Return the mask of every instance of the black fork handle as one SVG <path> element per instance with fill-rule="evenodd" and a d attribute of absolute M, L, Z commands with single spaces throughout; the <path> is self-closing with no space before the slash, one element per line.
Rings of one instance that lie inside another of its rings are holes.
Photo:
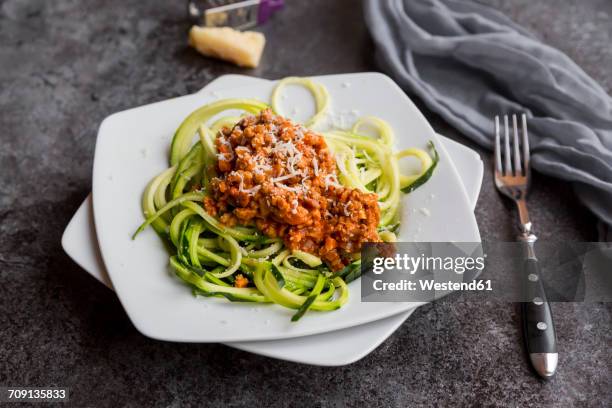
<path fill-rule="evenodd" d="M 523 276 L 525 300 L 529 300 L 521 304 L 523 331 L 527 351 L 534 369 L 541 377 L 546 379 L 550 378 L 555 374 L 558 358 L 555 329 L 551 309 L 546 297 L 542 282 L 539 264 L 533 253 L 533 242 L 526 244 L 531 246 L 528 256 L 524 263 L 524 271 Z"/>

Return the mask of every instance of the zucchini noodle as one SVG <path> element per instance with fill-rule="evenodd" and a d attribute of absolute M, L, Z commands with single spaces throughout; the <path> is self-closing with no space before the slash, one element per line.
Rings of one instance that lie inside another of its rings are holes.
<path fill-rule="evenodd" d="M 234 126 L 241 118 L 237 116 L 218 116 L 226 111 L 242 111 L 248 114 L 256 114 L 270 106 L 276 114 L 283 115 L 280 103 L 282 89 L 288 85 L 303 85 L 314 97 L 316 112 L 304 125 L 313 128 L 327 115 L 329 96 L 325 87 L 306 78 L 289 77 L 279 81 L 272 94 L 270 105 L 254 99 L 225 99 L 204 106 L 191 113 L 179 126 L 172 140 L 169 157 L 170 167 L 152 179 L 145 188 L 142 199 L 142 209 L 145 220 L 135 232 L 133 238 L 150 225 L 171 249 L 170 265 L 180 279 L 192 288 L 194 295 L 210 297 L 222 297 L 231 301 L 273 303 L 295 310 L 292 321 L 297 321 L 308 311 L 331 311 L 341 307 L 348 301 L 349 291 L 347 284 L 360 276 L 361 267 L 359 258 L 336 273 L 332 273 L 319 257 L 307 252 L 287 249 L 281 239 L 266 237 L 254 228 L 241 226 L 228 227 L 204 209 L 203 200 L 210 195 L 210 184 L 218 158 L 214 140 L 221 129 Z M 430 152 L 416 148 L 394 151 L 395 133 L 388 123 L 378 117 L 366 116 L 358 119 L 350 130 L 331 130 L 322 133 L 336 161 L 338 181 L 341 185 L 377 195 L 381 216 L 378 230 L 380 239 L 387 242 L 395 242 L 401 194 L 410 192 L 427 181 L 440 159 L 432 143 L 428 147 Z M 408 156 L 417 158 L 421 162 L 420 172 L 410 175 L 400 174 L 398 161 Z M 375 137 L 366 136 L 363 131 L 367 127 L 375 130 Z"/>
<path fill-rule="evenodd" d="M 280 103 L 281 93 L 284 87 L 288 85 L 300 85 L 306 88 L 311 93 L 314 98 L 315 102 L 316 111 L 314 115 L 304 123 L 304 126 L 314 128 L 321 121 L 326 114 L 329 106 L 329 96 L 326 88 L 322 85 L 318 84 L 307 78 L 293 77 L 287 77 L 278 82 L 278 83 L 274 89 L 271 98 L 271 107 L 274 112 L 279 115 L 284 116 L 284 115 L 280 108 Z"/>

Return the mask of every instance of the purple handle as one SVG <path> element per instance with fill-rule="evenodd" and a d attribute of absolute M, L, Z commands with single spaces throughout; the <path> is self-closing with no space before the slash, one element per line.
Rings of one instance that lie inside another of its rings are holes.
<path fill-rule="evenodd" d="M 258 24 L 262 24 L 268 20 L 275 12 L 283 8 L 284 4 L 284 0 L 261 0 L 258 12 Z"/>

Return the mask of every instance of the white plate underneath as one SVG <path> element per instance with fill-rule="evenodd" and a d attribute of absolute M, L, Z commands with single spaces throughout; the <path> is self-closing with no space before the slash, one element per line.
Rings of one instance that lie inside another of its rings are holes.
<path fill-rule="evenodd" d="M 173 131 L 185 116 L 198 106 L 219 98 L 234 97 L 250 97 L 267 100 L 272 89 L 272 83 L 260 84 L 209 93 L 203 92 L 154 104 L 111 115 L 100 127 L 95 155 L 93 189 L 94 216 L 103 260 L 119 297 L 134 325 L 145 335 L 162 340 L 200 342 L 220 342 L 281 339 L 328 332 L 378 320 L 412 309 L 421 303 L 361 303 L 359 282 L 352 282 L 350 300 L 345 307 L 332 313 L 310 313 L 296 325 L 288 321 L 291 312 L 275 305 L 239 305 L 213 299 L 192 298 L 181 283 L 170 278 L 167 265 L 167 255 L 156 235 L 151 231 L 146 231 L 134 242 L 129 237 L 141 220 L 139 201 L 143 188 L 151 177 L 166 167 L 168 144 Z M 422 115 L 400 89 L 388 77 L 373 73 L 328 76 L 315 78 L 329 88 L 335 113 L 357 111 L 378 116 L 389 121 L 398 134 L 398 147 L 423 146 L 431 139 L 437 144 L 441 160 L 432 179 L 423 187 L 403 199 L 402 219 L 411 219 L 401 225 L 400 240 L 444 241 L 480 241 L 471 206 L 448 154 Z M 304 94 L 293 92 L 289 102 L 301 108 L 311 104 Z M 432 216 L 419 216 L 414 209 L 427 207 Z"/>
<path fill-rule="evenodd" d="M 254 353 L 284 360 L 323 366 L 333 366 L 349 364 L 362 358 L 371 352 L 389 336 L 411 315 L 414 309 L 379 321 L 329 333 L 282 340 L 244 342 L 236 343 L 226 343 L 226 345 Z M 101 259 L 94 227 L 91 194 L 81 205 L 67 226 L 62 238 L 62 245 L 67 254 L 88 273 L 107 286 L 112 289 L 111 283 Z M 471 203 L 475 206 L 479 193 L 483 171 L 482 161 L 475 152 L 449 139 L 440 136 L 461 177 L 467 194 Z M 266 80 L 236 75 L 227 75 L 218 78 L 207 85 L 203 91 L 211 92 L 216 90 Z M 347 342 L 348 337 L 351 341 Z"/>

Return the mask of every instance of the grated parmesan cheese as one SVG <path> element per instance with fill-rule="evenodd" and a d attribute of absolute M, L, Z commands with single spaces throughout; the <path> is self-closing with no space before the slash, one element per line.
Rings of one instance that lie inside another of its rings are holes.
<path fill-rule="evenodd" d="M 345 203 L 343 209 L 344 215 L 348 217 L 349 215 L 350 217 L 351 213 L 348 209 L 348 208 L 351 204 L 352 203 L 349 202 Z"/>
<path fill-rule="evenodd" d="M 338 187 L 342 187 L 338 181 L 336 175 L 334 174 L 327 174 L 324 179 L 326 189 L 327 188 L 329 188 L 331 186 Z"/>
<path fill-rule="evenodd" d="M 291 213 L 293 214 L 297 214 L 297 210 L 298 204 L 299 204 L 297 199 L 294 199 L 292 202 L 292 208 Z"/>
<path fill-rule="evenodd" d="M 216 156 L 218 160 L 230 161 L 233 160 L 234 156 L 234 153 L 232 152 L 228 153 L 217 153 Z M 226 155 L 230 157 L 226 158 Z"/>
<path fill-rule="evenodd" d="M 295 139 L 299 141 L 303 140 L 304 136 L 305 128 L 304 128 L 301 126 L 297 128 L 294 133 L 295 135 Z"/>
<path fill-rule="evenodd" d="M 239 192 L 245 193 L 249 195 L 253 195 L 257 193 L 261 187 L 261 185 L 257 185 L 249 189 L 245 189 L 244 186 L 244 178 L 242 174 L 238 172 L 234 171 L 233 171 L 228 174 L 230 175 L 235 175 L 240 178 L 239 189 L 238 187 Z"/>
<path fill-rule="evenodd" d="M 298 174 L 286 174 L 288 175 L 281 176 L 274 178 L 271 179 L 273 183 L 274 182 L 278 182 L 286 180 L 292 178 Z"/>
<path fill-rule="evenodd" d="M 306 192 L 308 191 L 308 186 L 304 183 L 310 178 L 308 177 L 304 177 L 303 179 L 302 177 L 301 183 L 303 191 Z"/>
<path fill-rule="evenodd" d="M 280 183 L 275 183 L 276 186 L 283 189 L 294 192 L 302 192 L 303 190 L 301 186 L 297 187 L 293 187 Z"/>
<path fill-rule="evenodd" d="M 249 189 L 242 189 L 242 191 L 239 187 L 239 191 L 243 192 L 250 195 L 254 195 L 261 189 L 261 185 L 257 185 Z"/>

